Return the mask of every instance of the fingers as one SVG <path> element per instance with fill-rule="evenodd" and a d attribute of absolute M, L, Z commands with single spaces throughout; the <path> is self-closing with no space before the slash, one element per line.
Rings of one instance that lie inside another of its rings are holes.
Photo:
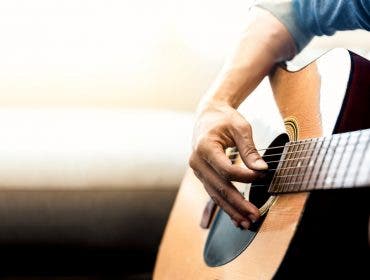
<path fill-rule="evenodd" d="M 195 126 L 194 135 L 193 152 L 189 162 L 194 171 L 195 175 L 201 180 L 206 190 L 215 202 L 228 214 L 236 225 L 248 228 L 252 221 L 256 221 L 259 217 L 259 211 L 254 205 L 246 200 L 233 185 L 230 181 L 250 182 L 264 175 L 261 171 L 267 169 L 268 167 L 256 150 L 252 138 L 252 131 L 249 124 L 233 107 L 213 104 L 200 114 Z M 245 165 L 246 166 L 233 165 L 231 161 L 225 154 L 225 148 L 236 146 Z"/>
<path fill-rule="evenodd" d="M 239 192 L 230 182 L 222 178 L 206 161 L 194 154 L 193 155 L 189 163 L 194 170 L 195 175 L 201 180 L 207 192 L 215 202 L 218 205 L 228 214 L 236 225 L 244 228 L 248 228 L 252 222 L 256 221 L 259 217 L 259 211 L 253 204 L 245 200 L 243 196 Z"/>
<path fill-rule="evenodd" d="M 239 151 L 240 156 L 243 161 L 247 167 L 253 170 L 260 171 L 268 169 L 268 165 L 266 163 L 259 154 L 256 149 L 253 141 L 252 134 L 252 130 L 250 124 L 240 116 L 243 119 L 237 125 L 233 126 L 232 132 L 234 141 Z"/>
<path fill-rule="evenodd" d="M 200 146 L 198 150 L 198 155 L 204 160 L 223 178 L 228 181 L 250 182 L 255 179 L 261 176 L 261 174 L 255 171 L 242 166 L 232 164 L 231 160 L 227 157 L 221 144 L 215 142 L 211 142 Z"/>

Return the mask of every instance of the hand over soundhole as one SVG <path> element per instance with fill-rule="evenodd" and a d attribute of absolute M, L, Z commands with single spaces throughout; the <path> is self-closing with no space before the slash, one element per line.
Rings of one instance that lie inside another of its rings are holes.
<path fill-rule="evenodd" d="M 284 144 L 288 141 L 288 137 L 286 134 L 282 134 L 277 137 L 265 151 L 263 157 L 268 164 L 269 168 L 264 178 L 254 182 L 249 189 L 249 194 L 248 198 L 255 206 L 259 208 L 262 217 L 247 229 L 243 229 L 234 225 L 231 221 L 229 216 L 221 209 L 218 212 L 211 227 L 204 250 L 204 259 L 206 264 L 211 267 L 223 265 L 233 260 L 246 249 L 253 240 L 264 220 L 263 214 L 265 214 L 276 198 L 269 195 L 268 190 L 269 186 L 279 162 L 282 153 L 284 148 Z M 234 151 L 233 155 L 238 155 Z M 237 156 L 233 159 L 235 160 Z"/>
<path fill-rule="evenodd" d="M 267 213 L 268 209 L 269 209 L 276 199 L 276 196 L 271 196 L 268 192 L 269 187 L 279 163 L 281 156 L 283 152 L 285 143 L 289 141 L 289 137 L 285 134 L 281 134 L 272 142 L 268 148 L 266 148 L 264 153 L 263 158 L 269 167 L 264 177 L 254 182 L 250 187 L 249 194 L 247 199 L 255 205 L 259 210 L 261 216 Z"/>

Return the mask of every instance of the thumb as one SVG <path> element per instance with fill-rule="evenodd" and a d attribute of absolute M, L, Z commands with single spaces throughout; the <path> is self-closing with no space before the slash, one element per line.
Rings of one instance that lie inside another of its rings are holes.
<path fill-rule="evenodd" d="M 244 120 L 244 124 L 236 127 L 234 133 L 234 141 L 239 151 L 241 158 L 247 167 L 253 170 L 259 171 L 268 169 L 268 165 L 262 158 L 257 151 L 254 144 L 252 136 L 252 130 L 250 124 Z"/>

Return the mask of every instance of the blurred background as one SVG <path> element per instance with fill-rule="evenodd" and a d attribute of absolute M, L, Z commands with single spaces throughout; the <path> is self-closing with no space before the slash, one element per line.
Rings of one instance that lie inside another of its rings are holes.
<path fill-rule="evenodd" d="M 100 108 L 127 107 L 165 108 L 180 110 L 193 111 L 200 97 L 205 91 L 217 73 L 228 50 L 241 30 L 252 1 L 244 0 L 188 1 L 148 0 L 128 1 L 106 0 L 68 0 L 64 1 L 46 0 L 16 0 L 0 2 L 0 36 L 1 40 L 0 53 L 0 107 L 16 106 L 33 107 L 96 107 Z M 349 45 L 359 48 L 367 44 L 369 39 L 358 32 L 345 40 L 339 39 L 338 43 L 323 41 L 318 44 L 314 44 L 317 49 L 341 45 Z"/>
<path fill-rule="evenodd" d="M 190 152 L 193 117 L 196 105 L 219 71 L 225 57 L 241 31 L 252 0 L 156 0 L 121 1 L 117 0 L 13 0 L 0 2 L 0 149 L 0 239 L 1 257 L 5 259 L 0 276 L 80 275 L 105 272 L 150 275 L 161 236 L 178 188 L 187 166 L 187 159 Z M 354 48 L 364 55 L 368 55 L 369 34 L 357 31 L 337 35 L 337 40 L 315 39 L 309 51 L 316 55 L 329 48 L 343 46 Z M 330 79 L 338 79 L 327 90 L 335 93 L 345 80 L 347 58 L 334 55 L 319 64 L 321 71 L 330 72 Z M 255 92 L 262 92 L 245 111 L 256 118 L 262 114 L 258 107 L 272 101 L 268 84 L 265 80 Z M 271 122 L 280 120 L 271 118 Z"/>
<path fill-rule="evenodd" d="M 193 110 L 200 96 L 212 80 L 221 64 L 225 52 L 238 31 L 240 21 L 245 20 L 249 1 L 171 1 L 163 0 L 153 1 L 143 0 L 135 1 L 97 0 L 87 1 L 83 0 L 49 1 L 45 0 L 25 1 L 1 1 L 0 6 L 0 34 L 1 38 L 0 73 L 1 106 L 52 107 L 134 107 L 167 108 L 183 110 Z"/>

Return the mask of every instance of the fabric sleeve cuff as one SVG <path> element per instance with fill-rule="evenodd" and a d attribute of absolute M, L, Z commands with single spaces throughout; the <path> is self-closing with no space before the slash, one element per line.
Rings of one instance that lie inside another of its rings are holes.
<path fill-rule="evenodd" d="M 313 34 L 305 29 L 300 25 L 291 0 L 260 0 L 255 2 L 255 6 L 259 7 L 268 11 L 278 19 L 287 29 L 291 35 L 295 43 L 298 53 L 310 42 L 313 37 Z"/>

